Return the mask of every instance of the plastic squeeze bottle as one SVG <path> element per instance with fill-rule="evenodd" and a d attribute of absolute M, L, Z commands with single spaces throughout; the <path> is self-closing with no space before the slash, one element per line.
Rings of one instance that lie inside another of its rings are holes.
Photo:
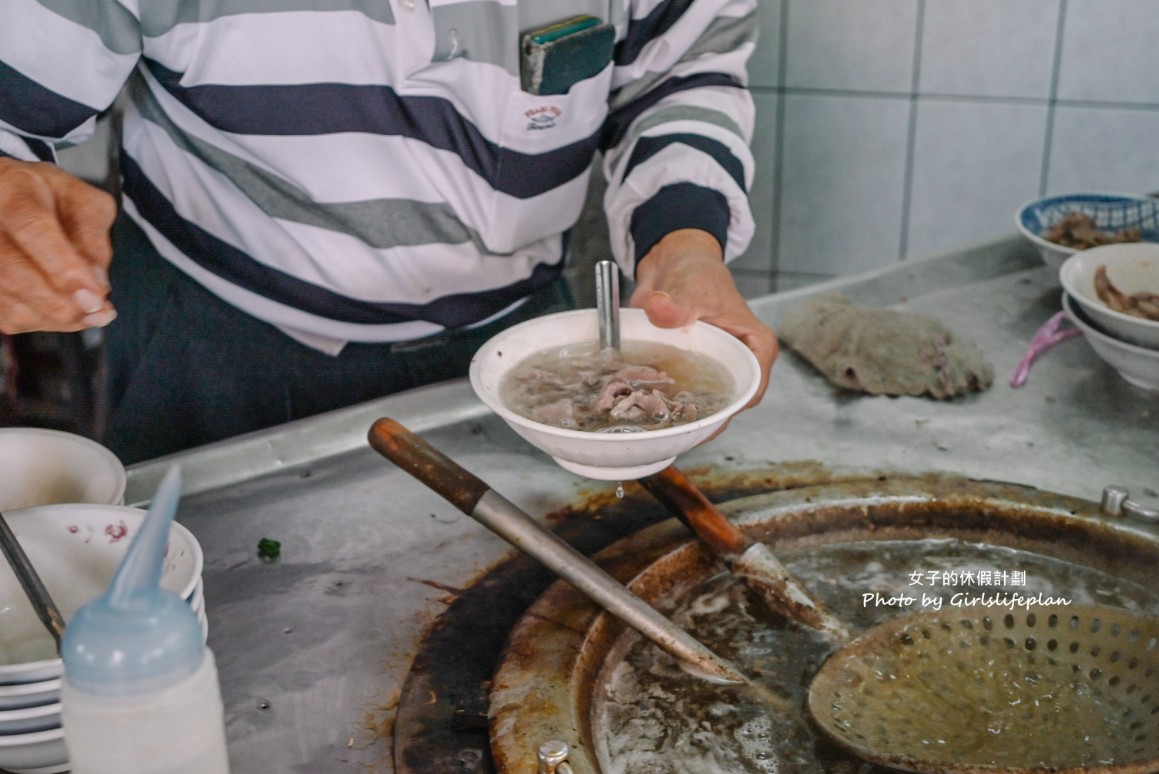
<path fill-rule="evenodd" d="M 221 697 L 214 656 L 206 646 L 197 617 L 186 601 L 159 586 L 164 555 L 181 488 L 179 468 L 172 466 L 160 484 L 141 528 L 132 542 L 106 593 L 82 607 L 65 626 L 61 651 L 64 667 L 62 691 L 62 721 L 72 774 L 229 774 Z"/>

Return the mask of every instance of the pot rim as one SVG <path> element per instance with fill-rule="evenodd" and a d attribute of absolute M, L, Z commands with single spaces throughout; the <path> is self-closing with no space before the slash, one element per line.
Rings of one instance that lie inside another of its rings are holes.
<path fill-rule="evenodd" d="M 1012 483 L 979 480 L 938 473 L 918 475 L 875 473 L 869 477 L 750 495 L 718 505 L 750 538 L 776 550 L 859 540 L 904 540 L 952 538 L 1017 548 L 1087 566 L 1136 582 L 1153 575 L 1159 559 L 1159 529 L 1101 513 L 1098 503 Z M 569 763 L 576 774 L 596 774 L 599 770 L 592 734 L 592 690 L 603 667 L 628 627 L 604 612 L 564 580 L 555 582 L 524 614 L 510 634 L 492 683 L 489 723 L 492 757 L 497 771 L 506 774 L 536 771 L 536 751 L 541 743 L 558 738 L 570 746 Z M 675 517 L 639 531 L 594 555 L 596 563 L 659 609 L 724 568 Z"/>

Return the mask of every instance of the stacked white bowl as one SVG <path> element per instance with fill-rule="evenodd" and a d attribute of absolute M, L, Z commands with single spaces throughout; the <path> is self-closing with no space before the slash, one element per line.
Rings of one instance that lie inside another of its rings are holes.
<path fill-rule="evenodd" d="M 0 462 L 5 473 L 0 485 L 0 509 L 66 621 L 83 605 L 106 589 L 146 514 L 143 510 L 122 505 L 126 474 L 120 462 L 106 449 L 85 438 L 57 431 L 22 428 L 0 428 Z M 60 691 L 63 669 L 54 641 L 37 616 L 9 565 L 0 561 L 0 770 L 19 774 L 53 774 L 70 769 L 60 715 Z M 199 543 L 184 526 L 174 523 L 162 573 L 162 586 L 186 599 L 198 615 L 204 636 L 208 634 L 202 575 L 204 557 Z"/>
<path fill-rule="evenodd" d="M 1084 337 L 1097 354 L 1131 384 L 1146 391 L 1159 392 L 1159 321 L 1117 311 L 1100 298 L 1095 281 L 1096 272 L 1102 267 L 1114 288 L 1128 296 L 1141 292 L 1159 294 L 1159 243 L 1127 243 L 1095 247 L 1074 254 L 1062 264 L 1058 276 L 1063 287 L 1062 306 L 1067 315 L 1084 333 Z"/>

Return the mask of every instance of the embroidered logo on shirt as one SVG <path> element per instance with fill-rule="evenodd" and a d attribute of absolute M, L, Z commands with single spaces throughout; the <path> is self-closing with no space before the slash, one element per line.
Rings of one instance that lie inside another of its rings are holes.
<path fill-rule="evenodd" d="M 525 111 L 528 122 L 526 129 L 529 131 L 541 131 L 555 128 L 557 120 L 562 114 L 562 110 L 553 105 L 545 105 Z"/>

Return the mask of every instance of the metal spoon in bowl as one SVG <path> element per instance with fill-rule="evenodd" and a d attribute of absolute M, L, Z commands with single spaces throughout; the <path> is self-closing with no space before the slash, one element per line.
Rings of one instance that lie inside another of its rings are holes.
<path fill-rule="evenodd" d="M 618 268 L 613 261 L 603 260 L 596 263 L 596 289 L 600 345 L 601 352 L 610 349 L 618 352 L 620 348 L 619 315 L 619 277 Z"/>
<path fill-rule="evenodd" d="M 64 627 L 63 617 L 2 513 L 0 513 L 0 547 L 39 617 L 54 639 L 59 653 Z"/>

